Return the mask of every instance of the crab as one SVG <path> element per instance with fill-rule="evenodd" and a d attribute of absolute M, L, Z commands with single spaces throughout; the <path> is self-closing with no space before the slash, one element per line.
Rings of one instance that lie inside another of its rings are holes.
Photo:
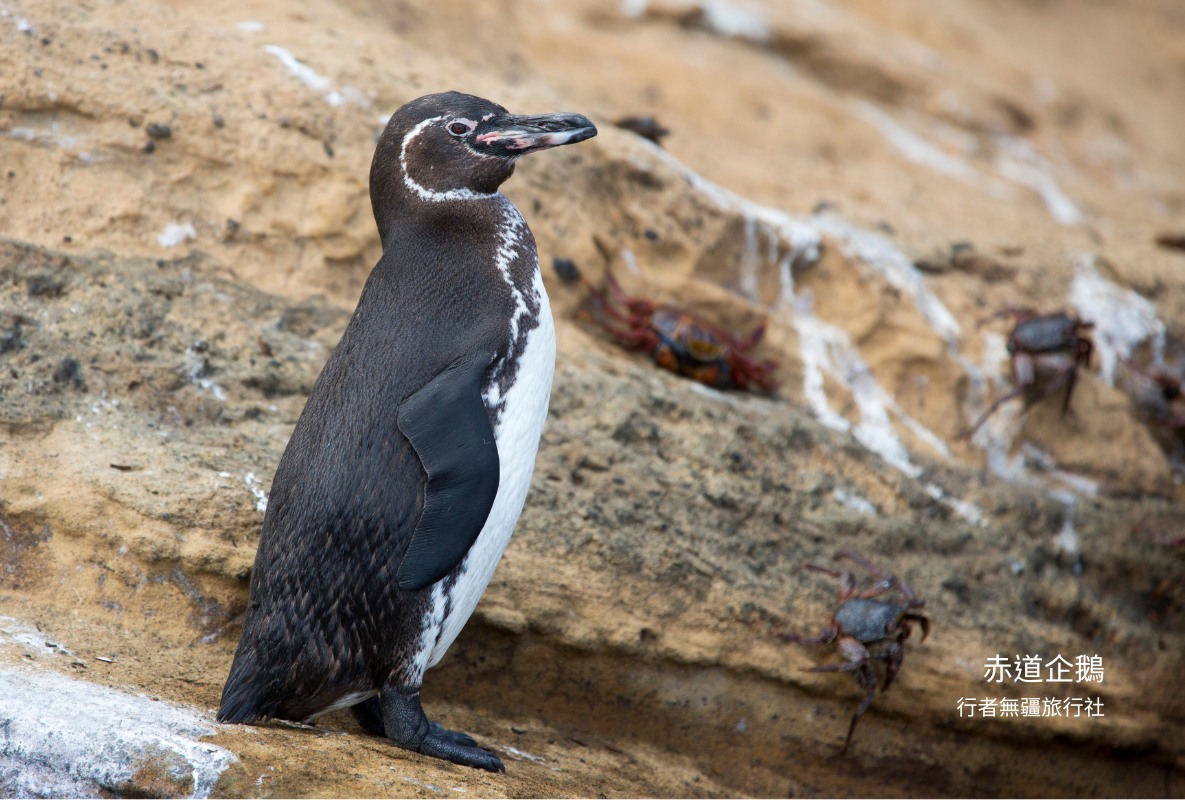
<path fill-rule="evenodd" d="M 687 310 L 629 296 L 623 291 L 610 269 L 606 267 L 607 292 L 587 284 L 604 316 L 598 316 L 597 322 L 624 348 L 648 351 L 658 366 L 697 381 L 712 388 L 745 390 L 753 387 L 769 394 L 774 387 L 770 375 L 777 367 L 776 362 L 755 360 L 747 354 L 763 339 L 767 327 L 764 320 L 746 335 L 739 336 Z"/>
<path fill-rule="evenodd" d="M 1132 527 L 1132 536 L 1152 543 L 1165 548 L 1179 548 L 1185 545 L 1185 535 L 1177 535 L 1168 532 L 1168 530 L 1146 524 L 1137 524 Z"/>
<path fill-rule="evenodd" d="M 1181 473 L 1185 464 L 1185 358 L 1178 340 L 1170 339 L 1173 355 L 1167 360 L 1161 356 L 1148 365 L 1140 366 L 1129 356 L 1119 355 L 1118 360 L 1123 369 L 1118 372 L 1118 384 L 1130 398 L 1135 418 L 1147 426 L 1148 431 L 1167 457 L 1175 473 Z"/>
<path fill-rule="evenodd" d="M 663 138 L 670 134 L 670 130 L 663 125 L 654 116 L 627 116 L 616 120 L 613 124 L 618 127 L 628 130 L 660 146 Z"/>
<path fill-rule="evenodd" d="M 856 551 L 841 551 L 835 558 L 853 561 L 878 580 L 869 588 L 861 590 L 856 576 L 848 570 L 838 570 L 808 562 L 801 563 L 797 568 L 821 573 L 840 580 L 839 606 L 830 623 L 812 638 L 781 632 L 774 633 L 781 641 L 807 645 L 835 644 L 844 662 L 810 667 L 809 672 L 832 672 L 851 671 L 865 693 L 852 718 L 841 755 L 846 754 L 858 722 L 870 706 L 875 696 L 878 682 L 873 661 L 885 661 L 885 674 L 882 692 L 889 689 L 903 662 L 905 641 L 910 637 L 913 623 L 921 625 L 923 642 L 931 631 L 928 617 L 913 611 L 925 604 L 904 581 L 872 564 Z M 905 599 L 896 603 L 877 598 L 896 588 Z"/>
<path fill-rule="evenodd" d="M 1185 377 L 1180 363 L 1147 369 L 1137 366 L 1131 359 L 1120 356 L 1120 361 L 1128 372 L 1126 383 L 1138 412 L 1149 424 L 1168 429 L 1185 431 Z"/>
<path fill-rule="evenodd" d="M 1062 416 L 1067 413 L 1077 378 L 1078 369 L 1089 364 L 1093 343 L 1080 332 L 1092 328 L 1094 324 L 1064 313 L 1040 314 L 1029 308 L 1006 308 L 979 321 L 980 326 L 1000 317 L 1012 316 L 1016 321 L 1007 343 L 1014 386 L 1012 391 L 996 399 L 965 434 L 968 439 L 1005 403 L 1019 396 L 1024 396 L 1024 410 L 1066 386 L 1066 391 L 1062 406 Z"/>

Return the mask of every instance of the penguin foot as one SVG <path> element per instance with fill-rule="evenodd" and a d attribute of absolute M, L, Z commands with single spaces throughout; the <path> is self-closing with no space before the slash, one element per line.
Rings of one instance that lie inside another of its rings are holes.
<path fill-rule="evenodd" d="M 419 691 L 405 694 L 389 688 L 381 693 L 381 717 L 385 735 L 396 745 L 402 748 L 455 763 L 494 772 L 506 772 L 503 763 L 495 754 L 478 746 L 473 738 L 463 733 L 446 729 L 438 723 L 430 722 L 422 710 Z"/>
<path fill-rule="evenodd" d="M 350 707 L 350 711 L 364 732 L 374 736 L 385 737 L 386 735 L 383 723 L 381 705 L 377 694 L 355 705 Z"/>
<path fill-rule="evenodd" d="M 351 712 L 365 733 L 381 737 L 386 737 L 386 732 L 383 725 L 382 708 L 378 694 L 351 707 Z M 429 721 L 430 728 L 429 733 L 463 747 L 477 747 L 477 741 L 466 733 L 451 730 L 434 721 Z"/>
<path fill-rule="evenodd" d="M 430 735 L 434 735 L 460 746 L 467 747 L 477 747 L 477 743 L 475 739 L 469 735 L 462 732 L 452 730 L 445 728 L 440 724 L 430 720 Z"/>

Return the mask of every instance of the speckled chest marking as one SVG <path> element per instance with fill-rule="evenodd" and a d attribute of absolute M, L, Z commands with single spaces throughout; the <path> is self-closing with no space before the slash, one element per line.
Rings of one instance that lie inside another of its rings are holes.
<path fill-rule="evenodd" d="M 507 397 L 516 382 L 529 338 L 539 328 L 544 311 L 551 325 L 548 299 L 542 283 L 534 242 L 523 218 L 514 205 L 499 195 L 503 221 L 500 227 L 495 264 L 510 290 L 513 308 L 509 323 L 509 347 L 506 355 L 491 373 L 489 384 L 484 388 L 483 397 L 493 417 L 492 423 L 496 433 L 507 406 Z"/>
<path fill-rule="evenodd" d="M 506 362 L 496 375 L 492 386 L 485 394 L 486 403 L 497 416 L 494 431 L 500 458 L 499 488 L 486 523 L 455 576 L 446 578 L 434 585 L 432 609 L 427 616 L 422 643 L 424 649 L 415 661 L 427 668 L 437 663 L 457 636 L 472 613 L 492 576 L 517 522 L 529 489 L 540 438 L 546 418 L 555 363 L 555 329 L 541 275 L 536 267 L 532 291 L 540 306 L 531 326 L 521 326 L 514 360 Z"/>

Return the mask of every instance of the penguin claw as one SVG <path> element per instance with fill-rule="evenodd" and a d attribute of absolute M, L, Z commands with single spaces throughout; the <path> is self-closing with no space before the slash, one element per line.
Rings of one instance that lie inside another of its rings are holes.
<path fill-rule="evenodd" d="M 445 729 L 436 723 L 432 723 L 433 729 L 421 744 L 418 751 L 423 754 L 443 759 L 453 763 L 499 773 L 505 773 L 505 766 L 499 757 L 493 753 L 477 746 L 475 740 L 465 734 Z M 462 744 L 464 740 L 471 744 Z"/>
<path fill-rule="evenodd" d="M 377 695 L 350 708 L 353 714 L 365 733 L 386 738 L 379 699 Z M 457 746 L 468 748 L 477 748 L 477 741 L 471 736 L 465 733 L 448 729 L 436 721 L 429 721 L 429 736 L 436 736 Z"/>
<path fill-rule="evenodd" d="M 477 748 L 477 741 L 472 737 L 462 732 L 448 729 L 436 722 L 430 722 L 430 735 L 434 735 L 460 746 L 464 747 Z"/>

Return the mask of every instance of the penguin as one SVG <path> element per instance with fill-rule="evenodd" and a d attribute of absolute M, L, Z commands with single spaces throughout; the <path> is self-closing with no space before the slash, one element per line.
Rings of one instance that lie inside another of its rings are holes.
<path fill-rule="evenodd" d="M 522 116 L 477 96 L 448 91 L 415 99 L 394 112 L 378 141 L 370 173 L 370 195 L 383 249 L 345 331 L 311 391 L 274 476 L 251 580 L 243 627 L 217 715 L 219 722 L 250 723 L 266 718 L 308 722 L 331 710 L 350 707 L 365 732 L 386 737 L 398 747 L 463 765 L 502 772 L 503 762 L 471 737 L 428 720 L 419 699 L 424 672 L 439 662 L 470 616 L 497 566 L 523 508 L 547 411 L 555 362 L 555 331 L 532 234 L 518 209 L 498 190 L 523 155 L 592 138 L 598 130 L 586 116 L 568 113 Z"/>

